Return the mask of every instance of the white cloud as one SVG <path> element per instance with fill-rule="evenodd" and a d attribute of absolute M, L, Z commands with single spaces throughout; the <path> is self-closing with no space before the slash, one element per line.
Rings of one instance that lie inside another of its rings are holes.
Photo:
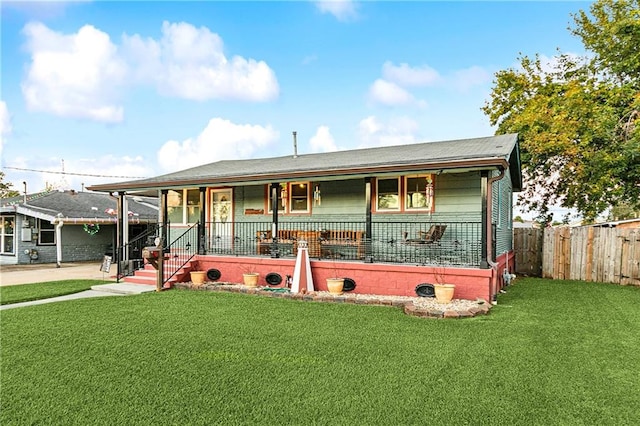
<path fill-rule="evenodd" d="M 383 64 L 382 74 L 385 79 L 395 83 L 403 87 L 422 87 L 437 84 L 441 79 L 439 73 L 434 69 L 427 65 L 423 65 L 418 67 L 412 67 L 405 63 L 395 66 L 392 62 L 388 61 Z"/>
<path fill-rule="evenodd" d="M 4 145 L 4 136 L 10 134 L 12 130 L 10 115 L 5 101 L 0 101 L 0 158 L 2 158 L 3 149 Z"/>
<path fill-rule="evenodd" d="M 465 92 L 472 88 L 472 87 L 481 86 L 491 82 L 492 74 L 485 69 L 479 66 L 472 66 L 465 69 L 455 71 L 451 77 L 451 81 L 454 87 L 460 91 Z"/>
<path fill-rule="evenodd" d="M 225 56 L 223 42 L 219 35 L 213 33 L 206 27 L 197 28 L 187 23 L 172 23 L 164 22 L 162 26 L 163 37 L 158 41 L 150 38 L 144 39 L 140 35 L 123 36 L 123 47 L 127 58 L 134 64 L 139 81 L 153 81 L 161 93 L 182 98 L 201 101 L 209 99 L 233 99 L 249 101 L 269 101 L 278 97 L 279 87 L 274 71 L 263 61 L 234 56 L 230 59 Z"/>
<path fill-rule="evenodd" d="M 377 104 L 392 106 L 414 105 L 425 106 L 426 102 L 416 100 L 414 96 L 404 89 L 396 84 L 382 79 L 377 79 L 370 88 L 368 96 L 370 101 Z"/>
<path fill-rule="evenodd" d="M 118 46 L 112 42 L 108 34 L 90 25 L 85 25 L 75 33 L 65 34 L 50 29 L 42 23 L 34 22 L 25 25 L 26 49 L 31 57 L 26 76 L 22 83 L 22 91 L 28 107 L 31 111 L 42 111 L 63 117 L 87 119 L 109 123 L 120 122 L 124 119 L 124 110 L 120 99 L 126 85 L 153 83 L 162 94 L 193 100 L 226 99 L 259 102 L 273 100 L 279 95 L 279 86 L 273 70 L 265 62 L 236 56 L 226 58 L 222 39 L 205 27 L 197 28 L 187 23 L 163 23 L 161 39 L 157 41 L 151 38 L 144 39 L 139 35 L 123 36 L 122 45 Z"/>
<path fill-rule="evenodd" d="M 415 88 L 437 87 L 449 90 L 453 89 L 462 92 L 468 92 L 471 88 L 488 84 L 491 80 L 492 74 L 484 68 L 475 65 L 465 69 L 455 70 L 444 75 L 427 65 L 413 67 L 406 63 L 395 65 L 387 60 L 382 67 L 382 78 L 376 79 L 369 89 L 368 98 L 372 103 L 390 106 L 416 106 L 424 109 L 428 104 L 425 100 L 419 99 L 408 89 Z"/>
<path fill-rule="evenodd" d="M 29 110 L 42 111 L 65 117 L 90 119 L 105 122 L 118 122 L 123 120 L 123 108 L 114 102 L 115 88 L 122 84 L 126 74 L 126 65 L 118 58 L 116 46 L 111 42 L 108 35 L 92 26 L 84 25 L 76 34 L 66 35 L 53 31 L 41 23 L 29 23 L 22 29 L 27 38 L 26 47 L 31 56 L 26 78 L 22 85 L 22 90 Z"/>
<path fill-rule="evenodd" d="M 419 141 L 417 137 L 418 125 L 415 121 L 407 117 L 398 117 L 390 119 L 386 124 L 382 122 L 374 116 L 370 116 L 360 121 L 358 128 L 358 134 L 360 142 L 359 147 L 369 147 L 399 145 L 415 143 Z"/>
<path fill-rule="evenodd" d="M 158 161 L 163 170 L 172 171 L 184 169 L 221 160 L 249 158 L 257 149 L 265 147 L 276 141 L 279 135 L 270 125 L 266 126 L 243 124 L 236 124 L 221 118 L 212 118 L 207 126 L 195 139 L 190 138 L 180 142 L 173 140 L 167 141 L 158 152 Z"/>
<path fill-rule="evenodd" d="M 328 0 L 326 1 L 317 1 L 316 4 L 317 9 L 322 13 L 328 13 L 334 16 L 338 21 L 347 22 L 356 19 L 358 16 L 356 4 L 351 0 Z"/>
<path fill-rule="evenodd" d="M 310 143 L 311 151 L 315 153 L 320 152 L 328 152 L 337 151 L 338 148 L 328 126 L 319 126 L 314 136 L 310 139 Z"/>

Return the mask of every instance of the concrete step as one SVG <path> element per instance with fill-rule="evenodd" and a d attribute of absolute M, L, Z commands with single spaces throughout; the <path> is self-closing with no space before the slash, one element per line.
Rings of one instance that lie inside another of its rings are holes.
<path fill-rule="evenodd" d="M 138 294 L 155 291 L 155 287 L 151 285 L 140 284 L 124 283 L 114 283 L 108 284 L 95 285 L 91 287 L 92 290 L 110 293 L 130 295 L 134 294 Z"/>

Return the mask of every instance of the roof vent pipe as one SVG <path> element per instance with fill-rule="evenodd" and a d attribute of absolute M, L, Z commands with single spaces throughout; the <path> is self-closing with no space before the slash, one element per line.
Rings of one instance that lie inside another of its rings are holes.
<path fill-rule="evenodd" d="M 23 201 L 25 205 L 27 202 L 27 182 L 25 181 L 23 181 L 24 189 Z"/>
<path fill-rule="evenodd" d="M 293 131 L 293 138 L 294 150 L 294 154 L 293 158 L 297 158 L 298 157 L 297 152 L 297 132 L 295 131 Z"/>

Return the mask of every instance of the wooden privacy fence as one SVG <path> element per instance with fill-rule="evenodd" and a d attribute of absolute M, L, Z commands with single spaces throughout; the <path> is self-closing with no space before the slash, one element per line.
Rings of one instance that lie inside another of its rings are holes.
<path fill-rule="evenodd" d="M 542 254 L 543 230 L 536 228 L 514 228 L 514 235 L 515 274 L 522 275 L 540 277 L 542 276 Z"/>
<path fill-rule="evenodd" d="M 640 285 L 640 229 L 631 229 L 611 228 L 587 226 L 573 228 L 565 227 L 544 229 L 542 274 L 545 278 L 578 280 L 616 283 L 624 285 Z"/>

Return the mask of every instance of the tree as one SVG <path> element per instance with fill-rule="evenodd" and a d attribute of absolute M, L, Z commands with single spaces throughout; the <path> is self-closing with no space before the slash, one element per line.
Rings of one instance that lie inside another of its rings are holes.
<path fill-rule="evenodd" d="M 12 183 L 9 182 L 5 183 L 4 180 L 4 176 L 5 176 L 4 172 L 0 172 L 0 198 L 7 198 L 14 197 L 20 195 L 20 193 L 12 188 Z"/>
<path fill-rule="evenodd" d="M 635 210 L 627 203 L 622 203 L 612 208 L 609 214 L 608 220 L 613 221 L 631 219 L 640 218 L 640 210 Z"/>
<path fill-rule="evenodd" d="M 539 56 L 518 58 L 520 68 L 503 70 L 496 73 L 490 100 L 482 107 L 492 124 L 498 126 L 498 133 L 519 133 L 525 190 L 520 203 L 550 221 L 549 206 L 556 204 L 569 208 L 575 208 L 588 220 L 592 220 L 601 213 L 624 202 L 630 203 L 635 209 L 640 207 L 640 50 L 640 0 L 613 1 L 601 0 L 592 4 L 589 15 L 582 10 L 573 16 L 576 27 L 570 30 L 581 39 L 586 49 L 592 52 L 592 56 L 582 58 L 559 53 L 554 64 L 543 64 Z"/>

